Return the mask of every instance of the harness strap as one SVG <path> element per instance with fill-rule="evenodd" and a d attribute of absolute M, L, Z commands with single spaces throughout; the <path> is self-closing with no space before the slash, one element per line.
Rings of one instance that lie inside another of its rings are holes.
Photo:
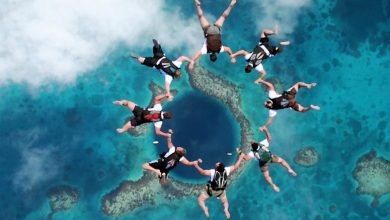
<path fill-rule="evenodd" d="M 156 66 L 160 64 L 163 59 L 167 57 L 164 56 L 162 57 L 156 62 Z"/>
<path fill-rule="evenodd" d="M 260 46 L 269 58 L 270 55 L 270 52 L 269 51 L 264 45 L 260 45 Z"/>

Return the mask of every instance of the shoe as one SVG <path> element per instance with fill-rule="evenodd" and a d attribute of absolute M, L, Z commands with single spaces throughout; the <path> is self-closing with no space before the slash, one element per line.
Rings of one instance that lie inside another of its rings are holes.
<path fill-rule="evenodd" d="M 152 39 L 154 46 L 154 47 L 158 48 L 159 47 L 159 43 L 156 39 Z"/>

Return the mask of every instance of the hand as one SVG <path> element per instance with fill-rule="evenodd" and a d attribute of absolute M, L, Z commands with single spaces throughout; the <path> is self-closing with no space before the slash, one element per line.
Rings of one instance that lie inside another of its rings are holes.
<path fill-rule="evenodd" d="M 164 95 L 167 97 L 168 101 L 172 101 L 174 97 L 171 93 L 169 93 L 169 92 Z"/>
<path fill-rule="evenodd" d="M 169 129 L 168 132 L 169 134 L 173 134 L 173 130 L 171 129 Z"/>
<path fill-rule="evenodd" d="M 278 35 L 280 29 L 278 24 L 276 25 L 275 26 L 274 31 L 275 35 Z"/>
<path fill-rule="evenodd" d="M 202 159 L 198 158 L 200 159 L 197 159 L 197 163 L 202 163 L 203 162 Z"/>
<path fill-rule="evenodd" d="M 195 64 L 193 60 L 192 62 L 190 62 L 189 66 L 189 70 L 193 70 L 194 68 L 194 64 Z"/>
<path fill-rule="evenodd" d="M 264 81 L 262 80 L 264 79 L 260 78 L 254 81 L 256 85 L 257 84 L 261 84 L 259 83 Z"/>

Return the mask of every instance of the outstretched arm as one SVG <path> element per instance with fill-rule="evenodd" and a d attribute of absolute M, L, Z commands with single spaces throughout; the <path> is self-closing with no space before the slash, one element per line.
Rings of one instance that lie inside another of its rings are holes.
<path fill-rule="evenodd" d="M 156 127 L 155 125 L 155 131 L 156 135 L 167 137 L 167 138 L 171 136 L 171 134 L 169 133 L 162 132 L 160 127 Z"/>
<path fill-rule="evenodd" d="M 183 156 L 181 160 L 179 161 L 185 165 L 189 166 L 196 165 L 194 164 L 198 163 L 199 160 L 202 160 L 200 159 L 193 161 L 189 162 L 191 161 L 187 161 L 189 160 Z"/>
<path fill-rule="evenodd" d="M 268 129 L 267 128 L 266 126 L 264 129 L 260 129 L 260 131 L 264 132 L 269 143 L 271 140 L 272 140 L 271 135 Z"/>
<path fill-rule="evenodd" d="M 241 149 L 239 148 L 237 148 L 237 152 L 241 155 L 242 154 L 242 157 L 243 159 L 247 161 L 252 159 L 252 157 L 248 154 L 243 154 L 242 153 Z M 260 157 L 258 153 L 256 153 L 258 152 L 254 153 L 254 156 L 258 159 L 260 159 Z"/>
<path fill-rule="evenodd" d="M 238 56 L 244 56 L 250 53 L 244 50 L 240 50 L 235 53 L 229 56 L 232 58 L 234 58 Z"/>
<path fill-rule="evenodd" d="M 251 157 L 247 154 L 243 154 L 241 148 L 237 147 L 239 148 L 236 148 L 236 152 L 240 155 L 244 155 L 242 156 L 245 161 L 246 159 L 246 161 L 251 159 Z"/>
<path fill-rule="evenodd" d="M 162 94 L 157 96 L 154 98 L 154 106 L 156 104 L 160 104 L 163 100 L 163 99 L 167 98 L 167 95 L 166 94 Z"/>
<path fill-rule="evenodd" d="M 234 165 L 234 166 L 231 167 L 230 172 L 231 173 L 232 173 L 240 166 L 242 159 L 243 161 L 244 155 L 240 153 L 239 152 L 239 156 L 238 159 Z"/>
<path fill-rule="evenodd" d="M 201 175 L 210 176 L 211 174 L 209 170 L 205 170 L 203 169 L 199 166 L 199 162 L 197 162 L 199 161 L 195 162 L 194 166 L 198 171 Z"/>
<path fill-rule="evenodd" d="M 192 58 L 192 61 L 194 61 L 190 63 L 189 68 L 191 70 L 193 70 L 195 62 L 200 58 L 202 54 L 201 51 L 197 51 Z"/>
<path fill-rule="evenodd" d="M 265 126 L 263 126 L 259 128 L 261 132 L 262 130 L 262 133 L 264 129 L 268 129 L 266 128 L 272 123 L 273 119 L 273 117 L 269 117 L 267 121 L 264 125 Z"/>
<path fill-rule="evenodd" d="M 170 85 L 172 81 L 166 80 L 165 81 L 165 88 L 166 94 L 164 96 L 168 98 L 168 99 L 170 102 L 173 98 L 172 94 L 170 92 Z"/>
<path fill-rule="evenodd" d="M 256 79 L 257 84 L 261 84 L 260 83 L 266 86 L 268 91 L 274 91 L 275 89 L 272 83 L 266 81 L 262 79 L 258 79 L 257 81 Z"/>
<path fill-rule="evenodd" d="M 169 129 L 168 131 L 167 142 L 168 150 L 172 148 L 173 147 L 174 147 L 172 140 L 172 136 L 173 132 L 172 129 Z"/>
<path fill-rule="evenodd" d="M 187 62 L 191 63 L 192 61 L 193 60 L 185 56 L 181 56 L 176 60 L 182 62 Z"/>
<path fill-rule="evenodd" d="M 229 47 L 225 46 L 223 46 L 224 48 L 224 52 L 227 52 L 231 58 L 231 63 L 235 63 L 236 61 L 235 57 L 232 57 L 232 53 L 233 54 L 231 49 Z"/>
<path fill-rule="evenodd" d="M 262 79 L 263 79 L 266 74 L 266 72 L 263 68 L 260 72 L 260 77 L 254 82 L 257 84 L 259 84 Z"/>
<path fill-rule="evenodd" d="M 251 160 L 251 157 L 248 155 L 244 155 L 243 159 L 247 161 L 247 160 Z"/>

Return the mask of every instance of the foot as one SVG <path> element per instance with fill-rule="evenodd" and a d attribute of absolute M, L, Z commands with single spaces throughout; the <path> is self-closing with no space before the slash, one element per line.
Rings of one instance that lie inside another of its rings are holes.
<path fill-rule="evenodd" d="M 152 39 L 154 46 L 155 47 L 159 47 L 159 43 L 156 39 Z"/>
<path fill-rule="evenodd" d="M 278 35 L 280 29 L 279 25 L 275 25 L 274 31 L 275 35 Z"/>
<path fill-rule="evenodd" d="M 315 105 L 310 105 L 310 108 L 314 110 L 320 110 L 320 107 Z"/>
<path fill-rule="evenodd" d="M 297 173 L 293 172 L 295 171 L 291 169 L 287 171 L 293 176 L 297 176 Z"/>
<path fill-rule="evenodd" d="M 272 187 L 275 192 L 280 192 L 280 191 L 279 187 L 274 184 L 273 183 Z"/>
<path fill-rule="evenodd" d="M 122 128 L 119 128 L 115 130 L 119 133 L 124 133 L 126 130 Z"/>
<path fill-rule="evenodd" d="M 132 52 L 131 52 L 129 56 L 132 58 L 138 59 L 139 57 L 136 53 Z"/>
<path fill-rule="evenodd" d="M 314 87 L 318 84 L 316 83 L 313 83 L 309 84 L 307 88 L 310 89 L 313 87 Z"/>
<path fill-rule="evenodd" d="M 226 209 L 224 209 L 224 213 L 225 213 L 227 219 L 230 219 L 231 216 L 228 210 Z"/>
<path fill-rule="evenodd" d="M 195 4 L 198 6 L 200 6 L 200 0 L 195 0 Z"/>
<path fill-rule="evenodd" d="M 126 105 L 126 101 L 114 101 L 113 104 L 118 105 L 122 105 L 122 106 Z"/>
<path fill-rule="evenodd" d="M 230 4 L 230 6 L 234 6 L 236 4 L 237 0 L 232 0 Z"/>
<path fill-rule="evenodd" d="M 203 210 L 206 217 L 209 218 L 209 212 L 207 207 L 205 207 L 204 210 Z"/>
<path fill-rule="evenodd" d="M 279 45 L 288 46 L 290 43 L 290 41 L 284 41 L 279 43 L 281 44 Z"/>

